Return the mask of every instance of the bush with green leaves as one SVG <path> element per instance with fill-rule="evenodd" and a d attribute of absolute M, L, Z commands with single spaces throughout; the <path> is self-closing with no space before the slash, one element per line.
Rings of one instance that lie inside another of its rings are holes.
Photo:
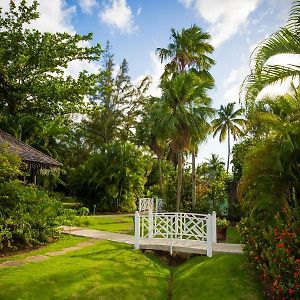
<path fill-rule="evenodd" d="M 70 178 L 72 189 L 76 196 L 80 197 L 86 206 L 92 211 L 94 203 L 98 211 L 116 211 L 131 212 L 136 209 L 136 202 L 139 196 L 143 195 L 144 190 L 144 186 L 147 180 L 147 176 L 151 170 L 153 158 L 149 150 L 143 147 L 138 147 L 129 142 L 114 142 L 105 146 L 102 151 L 93 155 L 83 164 L 73 170 Z"/>
<path fill-rule="evenodd" d="M 48 196 L 48 194 L 43 190 L 32 185 L 26 185 L 17 180 L 0 183 L 0 248 L 17 248 L 26 245 L 31 246 L 47 242 L 51 238 L 56 237 L 58 233 L 58 225 L 62 224 L 65 219 L 69 219 L 69 217 L 63 218 L 65 212 L 60 202 Z"/>
<path fill-rule="evenodd" d="M 9 147 L 4 144 L 0 144 L 0 182 L 4 182 L 17 177 L 18 176 L 22 175 L 22 173 L 20 169 L 21 163 L 21 159 L 18 155 L 11 151 L 10 152 L 8 148 Z"/>

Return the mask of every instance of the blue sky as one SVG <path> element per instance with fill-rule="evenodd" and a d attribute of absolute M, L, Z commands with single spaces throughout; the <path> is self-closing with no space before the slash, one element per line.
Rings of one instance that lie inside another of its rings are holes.
<path fill-rule="evenodd" d="M 211 70 L 216 82 L 216 88 L 209 94 L 213 100 L 213 106 L 217 108 L 222 104 L 234 101 L 238 103 L 238 89 L 249 69 L 249 55 L 259 42 L 283 25 L 287 19 L 292 0 L 132 0 L 54 0 L 48 1 L 40 0 L 40 8 L 41 18 L 32 25 L 42 31 L 65 31 L 82 34 L 93 32 L 94 36 L 93 43 L 100 42 L 104 47 L 107 40 L 111 43 L 115 57 L 115 61 L 118 65 L 125 57 L 128 61 L 130 74 L 133 80 L 137 81 L 147 75 L 152 76 L 153 83 L 149 91 L 155 95 L 159 95 L 158 83 L 163 67 L 155 55 L 155 48 L 167 46 L 171 28 L 180 29 L 195 24 L 212 35 L 212 40 L 215 50 L 212 56 L 216 61 L 216 65 Z M 198 160 L 209 157 L 211 153 L 216 153 L 225 159 L 227 154 L 226 144 L 220 145 L 216 139 L 209 138 L 207 142 L 200 146 Z M 83 62 L 76 62 L 70 66 L 70 73 L 74 75 L 83 68 L 95 72 L 100 65 Z M 9 0 L 1 0 L 0 5 L 7 9 Z M 277 63 L 285 62 L 285 57 L 279 57 Z"/>

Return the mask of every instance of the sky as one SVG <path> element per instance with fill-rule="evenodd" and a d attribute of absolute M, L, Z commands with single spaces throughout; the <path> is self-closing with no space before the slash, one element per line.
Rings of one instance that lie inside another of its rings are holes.
<path fill-rule="evenodd" d="M 40 18 L 31 25 L 41 31 L 59 32 L 66 31 L 72 33 L 86 34 L 92 31 L 93 37 L 92 45 L 99 42 L 105 48 L 106 41 L 110 41 L 116 64 L 120 64 L 125 57 L 129 64 L 129 73 L 133 81 L 137 82 L 146 76 L 151 76 L 152 80 L 149 93 L 158 97 L 160 93 L 158 86 L 163 67 L 155 53 L 156 48 L 168 46 L 171 28 L 178 30 L 189 27 L 195 24 L 211 34 L 212 38 L 211 43 L 216 48 L 212 56 L 216 62 L 211 72 L 215 79 L 216 86 L 210 93 L 215 109 L 230 102 L 239 102 L 239 88 L 243 80 L 249 71 L 249 60 L 251 52 L 259 43 L 283 25 L 287 19 L 292 0 L 50 0 L 40 0 Z M 226 161 L 227 153 L 227 143 L 220 144 L 217 138 L 209 137 L 207 141 L 199 146 L 198 162 L 202 161 L 213 153 L 218 154 Z M 75 62 L 69 66 L 69 72 L 75 76 L 82 68 L 94 73 L 100 67 L 100 63 Z M 275 58 L 274 63 L 300 63 L 299 57 L 295 60 L 287 55 Z M 8 7 L 9 0 L 0 0 L 0 5 L 5 11 Z M 285 90 L 281 87 L 281 91 Z"/>

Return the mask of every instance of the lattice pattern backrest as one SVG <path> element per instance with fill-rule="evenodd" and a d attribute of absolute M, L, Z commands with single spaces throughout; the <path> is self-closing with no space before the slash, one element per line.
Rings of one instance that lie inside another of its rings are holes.
<path fill-rule="evenodd" d="M 140 212 L 147 211 L 151 211 L 149 210 L 153 211 L 154 209 L 154 198 L 140 198 L 139 201 L 139 210 Z"/>

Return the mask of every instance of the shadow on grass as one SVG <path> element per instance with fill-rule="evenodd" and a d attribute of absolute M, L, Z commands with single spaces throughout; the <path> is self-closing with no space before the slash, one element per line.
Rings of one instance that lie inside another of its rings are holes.
<path fill-rule="evenodd" d="M 169 274 L 168 268 L 164 267 L 126 246 L 121 244 L 115 245 L 108 242 L 101 242 L 94 245 L 78 251 L 64 255 L 50 258 L 48 261 L 36 264 L 29 264 L 19 268 L 10 268 L 0 270 L 0 299 L 166 299 L 167 295 L 167 281 Z"/>

